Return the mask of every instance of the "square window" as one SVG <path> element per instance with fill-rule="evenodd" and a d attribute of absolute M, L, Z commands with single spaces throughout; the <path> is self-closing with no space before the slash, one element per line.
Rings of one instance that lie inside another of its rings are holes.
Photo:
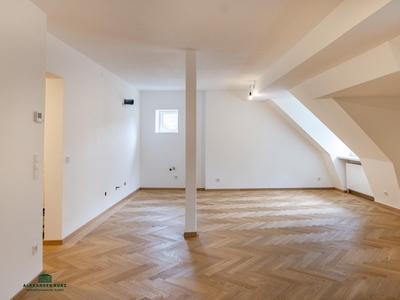
<path fill-rule="evenodd" d="M 158 133 L 178 133 L 178 110 L 156 110 L 155 125 L 155 132 Z"/>

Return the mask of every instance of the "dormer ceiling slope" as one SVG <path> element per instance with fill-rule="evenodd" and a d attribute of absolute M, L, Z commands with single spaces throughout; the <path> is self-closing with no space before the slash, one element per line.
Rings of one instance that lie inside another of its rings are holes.
<path fill-rule="evenodd" d="M 258 93 L 265 96 L 280 90 L 288 90 L 301 83 L 369 51 L 388 41 L 398 42 L 396 38 L 400 35 L 400 0 L 392 1 L 372 1 L 360 3 L 359 1 L 344 1 L 320 23 L 299 43 L 292 48 L 257 79 Z"/>

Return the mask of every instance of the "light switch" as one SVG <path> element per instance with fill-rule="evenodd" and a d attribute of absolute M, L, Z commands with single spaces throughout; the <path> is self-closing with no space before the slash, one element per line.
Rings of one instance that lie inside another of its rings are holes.
<path fill-rule="evenodd" d="M 39 171 L 39 156 L 38 154 L 34 154 L 33 159 L 33 179 L 36 180 L 40 177 L 38 175 Z"/>

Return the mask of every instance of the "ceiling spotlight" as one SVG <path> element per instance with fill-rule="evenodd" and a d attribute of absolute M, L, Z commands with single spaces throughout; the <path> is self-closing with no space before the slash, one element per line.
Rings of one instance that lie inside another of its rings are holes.
<path fill-rule="evenodd" d="M 251 100 L 253 99 L 252 93 L 250 89 L 248 99 Z"/>
<path fill-rule="evenodd" d="M 251 83 L 249 87 L 248 100 L 252 100 L 253 98 L 255 86 L 255 81 L 252 85 Z"/>

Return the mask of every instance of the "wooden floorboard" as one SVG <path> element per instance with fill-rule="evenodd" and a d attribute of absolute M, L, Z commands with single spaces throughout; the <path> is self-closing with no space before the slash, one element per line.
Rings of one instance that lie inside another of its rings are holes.
<path fill-rule="evenodd" d="M 198 191 L 198 236 L 184 240 L 184 192 L 179 190 L 141 190 L 133 196 L 131 200 L 79 239 L 72 240 L 61 246 L 44 246 L 44 269 L 53 276 L 53 283 L 66 283 L 67 287 L 61 292 L 27 292 L 22 299 L 97 299 L 307 299 L 400 299 L 400 215 L 354 195 L 346 194 L 331 190 L 308 190 Z"/>

